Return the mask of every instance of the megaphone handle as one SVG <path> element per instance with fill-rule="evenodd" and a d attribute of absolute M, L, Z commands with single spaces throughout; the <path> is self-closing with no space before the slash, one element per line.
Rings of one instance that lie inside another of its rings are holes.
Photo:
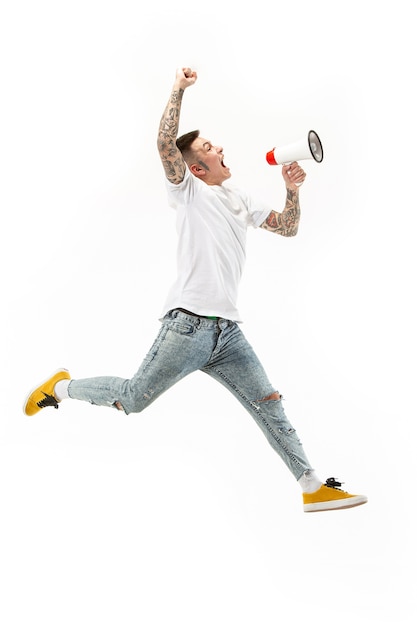
<path fill-rule="evenodd" d="M 303 184 L 304 181 L 300 183 L 295 183 L 296 186 L 299 187 Z M 290 162 L 285 162 L 284 165 L 288 165 L 287 166 L 292 164 L 294 161 Z"/>

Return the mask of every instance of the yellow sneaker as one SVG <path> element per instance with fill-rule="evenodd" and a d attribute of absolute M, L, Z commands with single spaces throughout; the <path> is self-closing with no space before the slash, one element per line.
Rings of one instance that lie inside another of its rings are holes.
<path fill-rule="evenodd" d="M 303 493 L 304 508 L 304 512 L 313 512 L 349 508 L 361 505 L 367 503 L 367 497 L 363 495 L 352 495 L 340 489 L 342 483 L 330 477 L 318 490 L 312 493 Z"/>
<path fill-rule="evenodd" d="M 70 373 L 65 369 L 60 369 L 47 380 L 31 392 L 25 401 L 23 409 L 25 414 L 29 416 L 33 416 L 42 409 L 48 406 L 52 406 L 57 409 L 59 401 L 54 397 L 54 387 L 57 382 L 64 379 L 70 379 Z"/>

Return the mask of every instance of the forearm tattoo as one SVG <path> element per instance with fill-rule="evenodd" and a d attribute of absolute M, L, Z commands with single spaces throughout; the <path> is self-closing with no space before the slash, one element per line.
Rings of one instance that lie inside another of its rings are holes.
<path fill-rule="evenodd" d="M 178 132 L 181 106 L 184 89 L 179 89 L 172 92 L 169 100 L 161 119 L 158 134 L 157 145 L 167 178 L 176 185 L 183 180 L 185 172 L 185 164 L 181 154 L 176 145 L 176 140 Z"/>
<path fill-rule="evenodd" d="M 287 237 L 293 236 L 297 234 L 300 218 L 300 214 L 299 195 L 298 191 L 287 189 L 287 196 L 284 210 L 280 213 L 276 211 L 272 211 L 261 225 L 261 228 Z"/>

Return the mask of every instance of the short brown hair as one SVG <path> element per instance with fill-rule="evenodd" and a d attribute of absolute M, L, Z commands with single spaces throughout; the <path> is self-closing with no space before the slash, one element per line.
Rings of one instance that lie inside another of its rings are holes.
<path fill-rule="evenodd" d="M 199 130 L 195 130 L 185 134 L 176 139 L 176 144 L 178 148 L 182 154 L 185 161 L 187 162 L 191 160 L 193 156 L 191 145 L 195 140 L 195 139 L 199 137 L 200 132 Z"/>

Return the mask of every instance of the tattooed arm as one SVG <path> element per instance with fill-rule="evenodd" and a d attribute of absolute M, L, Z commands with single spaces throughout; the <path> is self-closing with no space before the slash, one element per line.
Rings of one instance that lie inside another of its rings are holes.
<path fill-rule="evenodd" d="M 186 88 L 194 84 L 197 79 L 197 74 L 189 68 L 177 69 L 175 80 L 170 97 L 161 119 L 159 127 L 157 142 L 158 149 L 167 179 L 174 184 L 178 184 L 183 180 L 185 173 L 186 165 L 180 152 L 176 145 L 176 140 L 178 133 L 180 113 L 183 95 Z"/>
<path fill-rule="evenodd" d="M 297 234 L 300 217 L 300 210 L 298 192 L 287 188 L 287 197 L 285 207 L 282 212 L 272 211 L 261 225 L 260 227 L 264 229 L 286 237 L 294 236 Z"/>
<path fill-rule="evenodd" d="M 305 179 L 305 173 L 299 166 L 297 162 L 290 165 L 283 165 L 282 172 L 286 184 L 287 194 L 285 206 L 283 212 L 272 211 L 260 227 L 271 232 L 287 237 L 291 237 L 297 234 L 300 218 L 299 190 L 299 186 Z"/>

